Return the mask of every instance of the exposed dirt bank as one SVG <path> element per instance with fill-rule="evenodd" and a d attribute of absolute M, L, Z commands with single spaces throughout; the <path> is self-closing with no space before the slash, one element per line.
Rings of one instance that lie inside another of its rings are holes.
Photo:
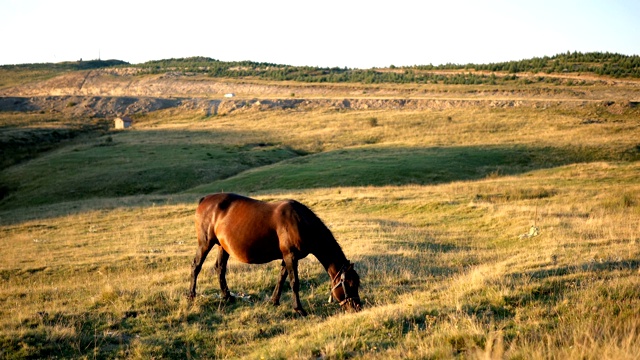
<path fill-rule="evenodd" d="M 618 103 L 609 101 L 603 102 L 578 100 L 572 101 L 503 100 L 476 100 L 463 99 L 451 100 L 429 99 L 290 99 L 213 100 L 202 98 L 186 98 L 182 99 L 170 98 L 92 96 L 34 96 L 32 97 L 0 97 L 0 111 L 57 113 L 77 117 L 110 117 L 128 114 L 146 113 L 168 108 L 181 108 L 201 111 L 206 115 L 222 115 L 237 111 L 263 111 L 275 109 L 299 109 L 322 108 L 365 110 L 395 109 L 416 110 L 479 107 L 499 108 L 518 107 L 544 108 L 562 106 L 572 107 L 593 104 L 604 106 L 612 110 L 638 105 L 632 102 Z"/>
<path fill-rule="evenodd" d="M 530 86 L 524 87 L 454 86 L 415 84 L 382 84 L 374 85 L 352 84 L 309 84 L 281 82 L 221 80 L 204 76 L 192 76 L 182 73 L 168 73 L 157 75 L 139 75 L 137 69 L 118 68 L 71 72 L 43 81 L 38 81 L 0 90 L 0 111 L 41 112 L 59 113 L 70 116 L 109 117 L 125 114 L 146 113 L 162 109 L 179 107 L 203 111 L 206 115 L 227 114 L 236 111 L 256 111 L 274 109 L 296 109 L 317 107 L 360 110 L 375 109 L 441 109 L 467 107 L 524 107 L 544 108 L 554 106 L 583 106 L 587 104 L 601 104 L 613 111 L 637 105 L 640 98 L 640 83 L 635 84 L 582 87 L 548 87 Z M 228 98 L 223 96 L 233 92 L 236 97 Z"/>
<path fill-rule="evenodd" d="M 303 83 L 264 81 L 256 79 L 243 81 L 239 80 L 213 78 L 201 75 L 195 76 L 177 72 L 151 75 L 138 75 L 136 69 L 122 68 L 70 72 L 51 79 L 0 89 L 0 96 L 13 97 L 56 96 L 144 97 L 149 98 L 198 98 L 223 99 L 225 94 L 232 93 L 236 94 L 236 98 L 246 99 L 255 98 L 301 98 L 305 99 L 320 98 L 324 99 L 359 98 L 441 99 L 463 98 L 468 99 L 504 99 L 573 100 L 620 101 L 625 99 L 640 100 L 640 81 L 636 82 L 603 83 L 597 86 L 557 86 L 553 84 L 524 86 L 473 86 L 418 84 L 397 84 Z"/>

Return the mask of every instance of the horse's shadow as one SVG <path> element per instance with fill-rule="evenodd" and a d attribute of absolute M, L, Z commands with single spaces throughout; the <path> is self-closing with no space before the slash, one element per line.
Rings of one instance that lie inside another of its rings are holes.
<path fill-rule="evenodd" d="M 462 251 L 469 251 L 468 247 L 430 241 L 425 241 L 417 243 L 408 241 L 399 241 L 392 243 L 396 250 L 408 249 L 417 251 L 415 255 L 402 255 L 391 253 L 359 256 L 354 259 L 356 269 L 361 276 L 362 300 L 371 307 L 392 301 L 402 295 L 426 288 L 429 281 L 436 281 L 459 274 L 465 268 L 458 264 L 452 265 L 437 260 L 439 254 Z M 231 313 L 254 306 L 272 306 L 271 297 L 277 281 L 279 262 L 275 261 L 267 264 L 260 265 L 274 279 L 258 285 L 245 286 L 234 284 L 232 279 L 240 275 L 250 277 L 257 266 L 238 263 L 230 264 L 228 272 L 230 289 L 236 296 L 235 301 L 230 302 L 223 299 L 217 283 L 217 275 L 212 271 L 208 271 L 199 301 L 208 309 Z M 330 289 L 330 279 L 316 259 L 311 256 L 300 263 L 300 291 L 303 301 L 310 310 L 310 314 L 322 317 L 331 316 L 342 311 L 336 303 L 328 304 Z M 280 309 L 290 310 L 291 289 L 287 281 L 282 294 Z M 288 316 L 290 311 L 285 311 L 282 316 Z"/>
<path fill-rule="evenodd" d="M 257 265 L 240 263 L 235 261 L 229 263 L 227 273 L 228 284 L 234 299 L 230 301 L 224 299 L 218 284 L 218 276 L 213 267 L 202 274 L 207 274 L 202 279 L 202 288 L 196 301 L 202 306 L 212 311 L 227 313 L 233 313 L 251 307 L 266 307 L 276 309 L 285 317 L 296 316 L 291 308 L 292 298 L 292 291 L 288 280 L 284 285 L 279 306 L 273 306 L 272 301 L 272 295 L 278 281 L 281 259 L 264 264 Z M 300 293 L 302 301 L 311 309 L 310 314 L 323 317 L 330 316 L 333 311 L 329 310 L 335 307 L 334 312 L 342 311 L 336 302 L 326 307 L 330 289 L 330 279 L 320 263 L 311 255 L 299 262 L 299 271 Z M 251 284 L 238 284 L 235 280 L 240 278 L 263 277 L 256 273 L 261 271 L 268 272 L 266 281 L 261 281 Z"/>

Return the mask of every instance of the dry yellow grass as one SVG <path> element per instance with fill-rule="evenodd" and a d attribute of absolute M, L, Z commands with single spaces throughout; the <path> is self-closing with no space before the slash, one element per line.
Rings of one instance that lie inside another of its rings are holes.
<path fill-rule="evenodd" d="M 265 301 L 274 287 L 278 265 L 254 266 L 230 261 L 228 280 L 231 291 L 249 295 L 251 300 L 227 304 L 220 300 L 210 258 L 199 281 L 200 295 L 192 305 L 186 299 L 191 261 L 195 251 L 193 212 L 199 194 L 183 193 L 82 200 L 1 211 L 0 216 L 0 276 L 0 340 L 5 358 L 52 357 L 95 358 L 411 358 L 544 359 L 548 358 L 635 359 L 640 345 L 640 165 L 637 159 L 637 113 L 632 110 L 618 114 L 590 105 L 576 108 L 453 109 L 440 111 L 339 111 L 324 108 L 306 111 L 241 112 L 223 117 L 204 117 L 196 113 L 160 112 L 143 117 L 132 132 L 114 135 L 114 142 L 180 143 L 186 135 L 191 143 L 239 146 L 264 142 L 311 153 L 358 148 L 393 148 L 468 147 L 475 150 L 488 146 L 522 149 L 537 157 L 535 165 L 506 175 L 497 171 L 480 178 L 445 183 L 260 190 L 252 195 L 265 200 L 295 198 L 308 205 L 329 225 L 362 277 L 365 311 L 344 315 L 336 305 L 325 304 L 329 289 L 328 278 L 315 258 L 301 262 L 302 299 L 311 316 L 296 319 L 287 305 L 275 309 Z M 558 154 L 535 149 L 561 149 L 571 157 L 558 165 Z M 519 237 L 533 225 L 539 226 L 539 236 Z"/>

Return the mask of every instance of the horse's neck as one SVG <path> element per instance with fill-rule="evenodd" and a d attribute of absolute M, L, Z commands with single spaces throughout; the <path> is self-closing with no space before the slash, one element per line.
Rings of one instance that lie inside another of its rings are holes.
<path fill-rule="evenodd" d="M 323 266 L 331 278 L 333 279 L 343 266 L 349 262 L 346 257 L 336 242 L 336 246 L 323 247 L 322 249 L 313 254 Z"/>

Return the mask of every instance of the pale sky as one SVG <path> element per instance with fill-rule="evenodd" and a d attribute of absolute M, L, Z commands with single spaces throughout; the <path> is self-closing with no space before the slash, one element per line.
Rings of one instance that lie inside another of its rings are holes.
<path fill-rule="evenodd" d="M 117 59 L 135 63 L 171 58 L 205 56 L 224 61 L 251 61 L 303 66 L 363 68 L 453 63 L 489 63 L 548 56 L 568 51 L 605 51 L 631 55 L 640 55 L 640 0 L 548 0 L 512 1 L 502 0 L 374 1 L 324 0 L 320 1 L 186 0 L 177 1 L 95 0 L 0 0 L 0 64 L 39 63 L 98 59 Z"/>

